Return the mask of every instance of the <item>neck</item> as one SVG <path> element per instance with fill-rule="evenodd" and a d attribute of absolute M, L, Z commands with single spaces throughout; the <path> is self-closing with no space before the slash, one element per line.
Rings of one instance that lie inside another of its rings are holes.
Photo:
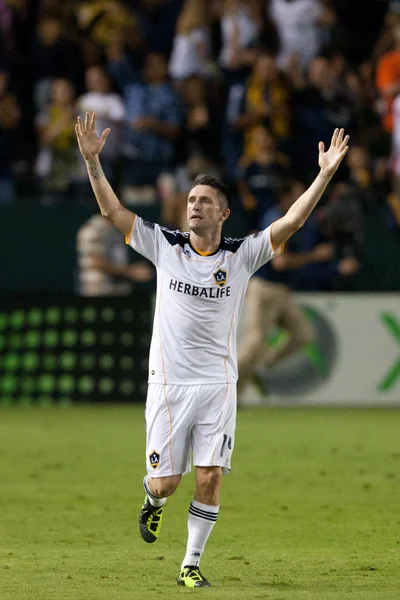
<path fill-rule="evenodd" d="M 193 231 L 190 232 L 190 242 L 193 248 L 201 252 L 212 253 L 216 251 L 219 247 L 221 242 L 221 230 L 217 230 L 212 232 L 206 232 L 201 234 L 197 234 Z"/>

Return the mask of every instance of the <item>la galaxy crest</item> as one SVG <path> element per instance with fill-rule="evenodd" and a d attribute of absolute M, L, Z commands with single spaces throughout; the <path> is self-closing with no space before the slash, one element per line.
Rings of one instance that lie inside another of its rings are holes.
<path fill-rule="evenodd" d="M 226 270 L 220 268 L 217 270 L 212 274 L 215 282 L 217 286 L 221 288 L 225 286 L 227 282 L 227 275 L 228 275 Z"/>
<path fill-rule="evenodd" d="M 154 451 L 150 454 L 149 455 L 150 466 L 155 470 L 159 467 L 160 461 L 160 452 L 159 454 L 156 450 L 152 450 Z"/>

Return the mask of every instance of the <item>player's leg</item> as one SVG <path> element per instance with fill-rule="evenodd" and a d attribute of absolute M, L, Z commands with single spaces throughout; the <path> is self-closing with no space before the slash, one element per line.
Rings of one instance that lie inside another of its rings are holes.
<path fill-rule="evenodd" d="M 234 437 L 236 418 L 236 386 L 232 384 L 199 386 L 199 410 L 198 419 L 192 433 L 193 453 L 193 458 L 196 469 L 196 490 L 194 498 L 190 504 L 188 518 L 188 536 L 186 553 L 182 563 L 178 583 L 187 587 L 208 587 L 210 584 L 200 572 L 200 561 L 211 532 L 218 518 L 222 473 L 230 471 L 230 462 L 234 444 Z"/>
<path fill-rule="evenodd" d="M 284 343 L 274 348 L 268 348 L 264 354 L 263 361 L 266 368 L 270 367 L 282 360 L 295 354 L 301 350 L 308 344 L 312 343 L 314 338 L 314 333 L 313 328 L 302 309 L 298 304 L 292 292 L 288 288 L 280 300 L 279 325 L 287 332 L 287 338 Z"/>
<path fill-rule="evenodd" d="M 166 477 L 152 478 L 147 475 L 144 478 L 143 483 L 146 495 L 139 515 L 139 526 L 141 535 L 145 542 L 152 543 L 156 541 L 161 529 L 164 506 L 167 498 L 173 494 L 178 486 L 182 475 L 175 475 Z"/>
<path fill-rule="evenodd" d="M 239 373 L 238 390 L 239 394 L 253 377 L 255 367 L 263 350 L 263 346 L 265 341 L 265 328 L 260 325 L 264 322 L 263 315 L 263 302 L 265 291 L 265 283 L 258 276 L 250 279 L 246 296 L 244 315 L 245 323 L 243 334 L 241 336 L 238 348 L 238 369 Z"/>
<path fill-rule="evenodd" d="M 250 279 L 248 291 L 246 297 L 245 311 L 247 315 L 245 333 L 238 346 L 238 367 L 239 375 L 238 386 L 239 400 L 246 384 L 250 382 L 256 385 L 260 392 L 264 395 L 264 382 L 260 374 L 261 367 L 265 367 L 265 351 L 267 334 L 277 325 L 281 310 L 282 300 L 285 295 L 285 288 L 279 284 L 268 282 L 258 277 Z"/>
<path fill-rule="evenodd" d="M 222 475 L 222 467 L 213 466 L 211 467 L 196 467 L 196 489 L 195 496 L 190 505 L 188 519 L 188 535 L 186 553 L 181 566 L 180 574 L 177 581 L 179 585 L 184 585 L 187 587 L 209 587 L 209 583 L 205 577 L 200 573 L 200 560 L 205 548 L 207 542 L 218 517 L 219 507 L 219 497 Z"/>
<path fill-rule="evenodd" d="M 151 384 L 148 391 L 145 414 L 147 439 L 146 444 L 147 466 L 148 472 L 143 481 L 146 494 L 139 516 L 139 525 L 142 538 L 149 543 L 156 541 L 160 532 L 165 502 L 168 496 L 172 495 L 178 486 L 183 473 L 190 471 L 190 439 L 191 421 L 193 412 L 190 395 L 185 394 L 186 386 L 167 386 L 155 384 Z"/>

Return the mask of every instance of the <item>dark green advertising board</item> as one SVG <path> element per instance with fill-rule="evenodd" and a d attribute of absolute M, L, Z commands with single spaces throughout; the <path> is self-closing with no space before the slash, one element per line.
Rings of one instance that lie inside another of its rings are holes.
<path fill-rule="evenodd" d="M 152 315 L 152 298 L 150 292 L 145 291 L 123 299 L 106 298 L 84 299 L 68 296 L 57 296 L 41 298 L 31 296 L 2 298 L 0 308 L 0 399 L 3 404 L 19 403 L 28 404 L 32 403 L 111 402 L 119 401 L 132 402 L 144 400 L 146 392 L 148 353 L 150 342 Z"/>

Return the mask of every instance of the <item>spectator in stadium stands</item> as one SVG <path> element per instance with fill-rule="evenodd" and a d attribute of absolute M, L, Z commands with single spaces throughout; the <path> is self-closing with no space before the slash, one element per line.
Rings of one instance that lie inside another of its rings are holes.
<path fill-rule="evenodd" d="M 333 69 L 330 58 L 326 56 L 319 56 L 312 60 L 308 69 L 308 76 L 304 89 L 298 89 L 294 96 L 294 116 L 296 124 L 295 140 L 297 144 L 295 148 L 295 158 L 293 163 L 297 176 L 304 178 L 308 181 L 314 177 L 315 171 L 314 148 L 321 140 L 325 143 L 329 142 L 330 133 L 334 127 L 343 127 L 352 134 L 354 133 L 356 121 L 354 104 L 350 96 L 337 79 L 337 72 Z"/>
<path fill-rule="evenodd" d="M 154 52 L 163 54 L 169 56 L 172 50 L 176 23 L 183 4 L 183 0 L 140 0 L 134 3 L 134 11 L 139 21 L 140 26 L 140 30 L 144 38 L 146 48 L 150 53 Z"/>
<path fill-rule="evenodd" d="M 127 85 L 124 91 L 125 119 L 128 125 L 123 145 L 123 152 L 126 159 L 123 180 L 124 186 L 145 186 L 154 185 L 159 175 L 173 166 L 175 158 L 176 143 L 180 133 L 181 117 L 181 112 L 179 100 L 167 78 L 167 62 L 163 55 L 156 53 L 151 53 L 147 55 L 144 71 L 144 82 Z"/>
<path fill-rule="evenodd" d="M 348 170 L 347 181 L 333 187 L 335 191 L 339 186 L 339 194 L 335 193 L 339 202 L 344 206 L 336 216 L 337 209 L 333 212 L 329 212 L 329 218 L 331 226 L 335 225 L 337 229 L 342 230 L 345 222 L 348 229 L 353 231 L 354 249 L 361 245 L 364 236 L 363 231 L 363 215 L 375 216 L 379 214 L 383 216 L 388 228 L 397 228 L 397 216 L 399 212 L 398 194 L 392 194 L 392 185 L 388 158 L 384 156 L 378 156 L 372 157 L 368 148 L 358 143 L 355 139 L 346 157 L 346 163 Z M 350 239 L 345 240 L 342 235 L 342 245 L 348 244 Z M 328 202 L 328 210 L 331 211 L 331 206 Z M 340 219 L 344 221 L 340 226 Z M 395 161 L 393 167 L 396 168 Z M 394 190 L 396 190 L 394 181 Z"/>
<path fill-rule="evenodd" d="M 390 182 L 388 160 L 384 157 L 378 157 L 372 158 L 368 148 L 360 144 L 355 140 L 346 157 L 346 162 L 348 169 L 348 182 L 352 189 L 360 192 L 360 198 L 364 209 L 376 209 L 379 204 L 383 204 L 390 192 L 391 187 Z"/>
<path fill-rule="evenodd" d="M 109 221 L 100 215 L 93 215 L 79 230 L 77 236 L 77 262 L 76 285 L 78 294 L 82 296 L 128 296 L 132 291 L 134 282 L 139 283 L 148 283 L 154 280 L 154 270 L 149 262 L 142 260 L 129 264 L 129 258 L 128 247 L 120 234 Z"/>
<path fill-rule="evenodd" d="M 324 239 L 334 247 L 334 260 L 331 265 L 330 273 L 331 277 L 326 279 L 327 289 L 342 290 L 351 289 L 352 279 L 360 269 L 360 252 L 364 236 L 364 218 L 361 191 L 345 182 L 338 182 L 334 186 L 325 204 L 316 213 L 319 229 Z M 374 205 L 375 210 L 374 215 L 379 214 Z"/>
<path fill-rule="evenodd" d="M 378 38 L 376 41 L 373 54 L 374 58 L 377 59 L 386 53 L 391 51 L 393 48 L 393 31 L 396 25 L 400 24 L 400 4 L 399 0 L 393 0 L 390 4 L 384 17 L 381 29 L 380 30 Z M 343 26 L 348 26 L 346 22 Z M 377 31 L 375 27 L 375 33 Z M 375 25 L 376 27 L 376 20 Z"/>
<path fill-rule="evenodd" d="M 54 14 L 44 14 L 40 19 L 36 31 L 36 37 L 34 41 L 32 57 L 33 66 L 34 86 L 34 98 L 36 109 L 40 112 L 46 108 L 52 81 L 56 79 L 67 79 L 73 83 L 75 89 L 79 90 L 83 89 L 83 64 L 80 49 L 77 43 L 69 39 L 69 31 L 64 32 L 61 20 Z"/>
<path fill-rule="evenodd" d="M 143 43 L 138 22 L 133 13 L 123 1 L 119 0 L 96 0 L 95 2 L 89 1 L 79 2 L 76 8 L 76 12 L 79 28 L 91 37 L 94 42 L 103 48 L 113 43 L 115 39 L 120 40 L 122 35 L 124 44 L 130 45 L 134 50 Z"/>
<path fill-rule="evenodd" d="M 40 144 L 40 148 L 35 167 L 35 174 L 39 181 L 42 203 L 49 204 L 59 201 L 67 200 L 74 190 L 74 199 L 76 199 L 74 185 L 77 181 L 78 172 L 78 160 L 79 156 L 76 149 L 74 125 L 77 112 L 75 102 L 75 91 L 72 82 L 65 79 L 57 79 L 52 82 L 48 108 L 40 113 L 35 120 Z"/>
<path fill-rule="evenodd" d="M 277 148 L 283 150 L 288 142 L 291 124 L 290 90 L 287 83 L 278 69 L 274 57 L 267 52 L 261 51 L 255 60 L 252 72 L 246 84 L 236 84 L 231 87 L 228 98 L 226 118 L 227 122 L 223 145 L 225 162 L 228 174 L 235 173 L 237 162 L 242 155 L 246 158 L 251 157 L 251 148 L 250 141 L 253 128 L 259 125 L 267 126 L 276 141 Z"/>
<path fill-rule="evenodd" d="M 80 114 L 87 112 L 96 112 L 98 126 L 101 131 L 107 128 L 112 129 L 113 134 L 110 138 L 110 145 L 104 148 L 103 165 L 103 169 L 107 177 L 112 183 L 115 182 L 115 169 L 121 146 L 122 123 L 124 118 L 124 107 L 122 99 L 119 94 L 112 91 L 110 79 L 103 67 L 99 66 L 93 66 L 86 70 L 85 76 L 85 80 L 87 92 L 78 98 L 77 107 Z"/>
<path fill-rule="evenodd" d="M 10 204 L 15 198 L 14 180 L 11 169 L 14 156 L 14 152 L 15 132 L 21 118 L 21 111 L 15 96 L 9 91 L 8 86 L 9 73 L 4 69 L 0 69 L 0 205 Z"/>
<path fill-rule="evenodd" d="M 385 53 L 378 59 L 376 67 L 376 85 L 380 95 L 380 110 L 382 117 L 382 122 L 385 130 L 390 134 L 393 130 L 393 103 L 394 99 L 400 92 L 400 22 L 394 26 L 392 31 L 393 37 L 393 45 L 391 50 Z"/>
<path fill-rule="evenodd" d="M 185 3 L 179 16 L 176 27 L 173 48 L 169 63 L 169 73 L 172 79 L 179 81 L 184 80 L 192 76 L 206 76 L 212 74 L 211 53 L 211 44 L 209 22 L 210 24 L 210 5 L 202 0 L 185 0 Z"/>
<path fill-rule="evenodd" d="M 257 2 L 240 0 L 223 0 L 220 5 L 221 49 L 219 57 L 219 63 L 224 73 L 225 83 L 228 88 L 233 84 L 237 82 L 244 82 L 256 55 L 254 47 L 258 40 L 262 29 L 262 21 L 260 12 L 258 9 Z"/>
<path fill-rule="evenodd" d="M 331 289 L 337 286 L 337 282 L 340 277 L 354 274 L 358 268 L 358 261 L 355 266 L 352 260 L 348 260 L 348 256 L 337 260 L 335 239 L 329 239 L 322 230 L 317 217 L 317 213 L 313 213 L 302 228 L 292 237 L 284 252 L 265 266 L 265 276 L 268 280 L 284 284 L 288 287 L 300 291 L 321 291 Z M 304 185 L 297 181 L 289 181 L 284 184 L 279 195 L 279 203 L 273 208 L 266 212 L 261 222 L 261 228 L 263 229 L 282 216 L 305 189 Z M 354 271 L 350 272 L 350 265 L 354 266 Z"/>
<path fill-rule="evenodd" d="M 318 55 L 322 48 L 329 38 L 328 31 L 335 21 L 335 13 L 327 4 L 319 0 L 267 0 L 267 9 L 277 28 L 280 40 L 280 51 L 278 55 L 278 63 L 281 68 L 286 68 L 293 57 L 297 57 L 302 68 L 306 69 L 311 60 Z"/>
<path fill-rule="evenodd" d="M 220 156 L 219 142 L 221 126 L 221 109 L 216 98 L 217 94 L 213 94 L 214 88 L 211 84 L 206 82 L 198 76 L 194 76 L 184 81 L 181 91 L 182 100 L 184 111 L 184 137 L 181 141 L 182 150 L 185 160 L 192 155 L 202 155 L 212 161 L 220 161 Z"/>
<path fill-rule="evenodd" d="M 357 137 L 361 145 L 365 146 L 370 148 L 373 154 L 390 154 L 391 142 L 389 135 L 383 131 L 381 120 L 376 108 L 377 102 L 377 93 L 374 82 L 373 64 L 369 61 L 364 61 L 357 70 L 351 69 L 347 69 L 344 75 L 344 83 L 352 102 L 355 113 Z"/>
<path fill-rule="evenodd" d="M 274 140 L 268 129 L 260 124 L 252 129 L 250 141 L 250 147 L 248 155 L 242 158 L 239 164 L 237 175 L 237 185 L 242 205 L 249 218 L 249 231 L 260 230 L 260 220 L 267 210 L 275 206 L 277 192 L 282 186 L 283 181 L 289 177 L 288 158 L 276 151 Z"/>

